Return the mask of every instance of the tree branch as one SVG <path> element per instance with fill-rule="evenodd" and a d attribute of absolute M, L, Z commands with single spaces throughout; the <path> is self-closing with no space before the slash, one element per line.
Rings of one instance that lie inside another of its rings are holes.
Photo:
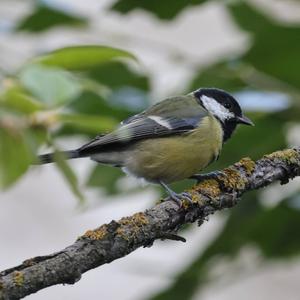
<path fill-rule="evenodd" d="M 74 243 L 63 250 L 47 256 L 41 256 L 26 260 L 20 265 L 0 273 L 0 299 L 19 299 L 47 287 L 58 284 L 72 284 L 79 280 L 84 272 L 125 256 L 140 247 L 150 247 L 156 239 L 169 239 L 185 241 L 174 233 L 184 224 L 199 221 L 200 226 L 207 216 L 219 210 L 231 207 L 236 204 L 243 193 L 266 186 L 278 180 L 283 184 L 287 183 L 290 179 L 300 175 L 300 147 L 277 152 L 267 155 L 255 162 L 249 158 L 245 158 L 220 172 L 216 178 L 207 179 L 196 185 L 188 191 L 192 199 L 192 203 L 183 200 L 182 208 L 172 201 L 165 201 L 144 212 L 137 213 L 129 217 L 125 217 L 118 221 L 112 221 L 108 224 L 105 224 L 94 230 L 89 230 Z"/>

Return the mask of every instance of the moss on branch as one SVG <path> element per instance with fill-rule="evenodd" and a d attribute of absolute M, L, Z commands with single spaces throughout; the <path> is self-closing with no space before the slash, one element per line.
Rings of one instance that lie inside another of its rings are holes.
<path fill-rule="evenodd" d="M 276 152 L 266 155 L 261 159 L 255 162 L 249 158 L 245 158 L 220 172 L 216 177 L 207 179 L 197 184 L 187 191 L 192 198 L 192 202 L 184 201 L 180 208 L 174 201 L 165 201 L 156 205 L 152 208 L 128 217 L 124 217 L 118 221 L 112 221 L 93 230 L 89 230 L 68 247 L 58 252 L 45 256 L 40 256 L 27 260 L 19 266 L 0 272 L 0 300 L 12 299 L 18 299 L 52 285 L 74 283 L 80 279 L 82 274 L 91 269 L 125 256 L 140 247 L 150 247 L 156 239 L 185 240 L 175 234 L 182 225 L 198 221 L 200 225 L 210 215 L 219 210 L 231 207 L 237 203 L 243 193 L 266 186 L 278 180 L 282 183 L 286 183 L 291 179 L 300 175 L 300 148 L 295 148 Z"/>

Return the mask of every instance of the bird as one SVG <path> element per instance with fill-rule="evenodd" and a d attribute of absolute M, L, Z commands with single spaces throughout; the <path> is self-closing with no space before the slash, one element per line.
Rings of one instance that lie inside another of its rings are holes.
<path fill-rule="evenodd" d="M 150 183 L 159 184 L 165 189 L 171 199 L 180 204 L 183 196 L 178 194 L 169 187 L 170 183 L 189 178 L 197 179 L 203 175 L 197 173 L 204 170 L 208 165 L 217 160 L 224 144 L 230 139 L 238 124 L 255 125 L 252 121 L 244 115 L 238 101 L 230 94 L 223 90 L 215 88 L 200 88 L 186 95 L 170 97 L 153 105 L 142 112 L 122 121 L 116 129 L 109 133 L 97 136 L 89 142 L 74 150 L 64 151 L 62 153 L 66 159 L 71 159 L 88 157 L 98 163 L 121 168 L 125 173 L 144 180 Z M 55 161 L 54 153 L 48 153 L 38 156 L 38 164 L 51 163 Z"/>

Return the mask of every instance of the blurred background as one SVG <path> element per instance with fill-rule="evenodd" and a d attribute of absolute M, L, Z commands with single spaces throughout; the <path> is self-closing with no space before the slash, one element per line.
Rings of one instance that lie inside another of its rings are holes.
<path fill-rule="evenodd" d="M 0 270 L 11 267 L 33 256 L 49 254 L 70 244 L 87 230 L 152 206 L 164 193 L 156 186 L 141 186 L 133 179 L 125 176 L 117 169 L 99 166 L 88 160 L 77 160 L 66 163 L 58 156 L 56 165 L 30 167 L 37 153 L 76 147 L 96 135 L 110 130 L 125 118 L 168 96 L 189 92 L 200 87 L 219 87 L 232 93 L 238 98 L 246 113 L 257 125 L 252 128 L 241 128 L 224 148 L 219 161 L 211 166 L 210 170 L 219 169 L 247 156 L 256 159 L 267 153 L 290 146 L 300 145 L 300 1 L 282 0 L 217 1 L 211 0 L 116 0 L 46 0 L 42 1 L 0 0 L 0 7 L 0 204 Z M 247 193 L 237 207 L 213 216 L 199 228 L 193 224 L 180 232 L 187 240 L 186 244 L 170 241 L 156 242 L 152 248 L 140 249 L 124 258 L 84 274 L 82 279 L 73 286 L 58 286 L 47 288 L 27 299 L 98 299 L 146 300 L 191 299 L 217 300 L 236 299 L 299 299 L 300 254 L 300 215 L 299 180 L 295 179 L 286 186 L 275 184 L 264 190 Z M 180 191 L 194 182 L 189 181 L 176 184 L 174 188 Z"/>

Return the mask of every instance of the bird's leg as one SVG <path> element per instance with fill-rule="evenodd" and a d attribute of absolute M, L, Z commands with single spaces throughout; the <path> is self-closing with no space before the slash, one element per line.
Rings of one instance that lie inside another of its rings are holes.
<path fill-rule="evenodd" d="M 160 185 L 166 190 L 170 198 L 180 207 L 182 206 L 182 200 L 185 199 L 189 201 L 190 202 L 192 202 L 192 200 L 189 195 L 190 194 L 186 193 L 178 194 L 174 191 L 166 184 L 162 181 L 159 181 Z"/>
<path fill-rule="evenodd" d="M 190 177 L 190 179 L 194 179 L 198 181 L 196 182 L 199 183 L 205 180 L 210 179 L 214 179 L 218 181 L 219 178 L 217 178 L 221 175 L 223 175 L 223 172 L 221 171 L 216 171 L 212 172 L 204 174 L 195 174 Z"/>

